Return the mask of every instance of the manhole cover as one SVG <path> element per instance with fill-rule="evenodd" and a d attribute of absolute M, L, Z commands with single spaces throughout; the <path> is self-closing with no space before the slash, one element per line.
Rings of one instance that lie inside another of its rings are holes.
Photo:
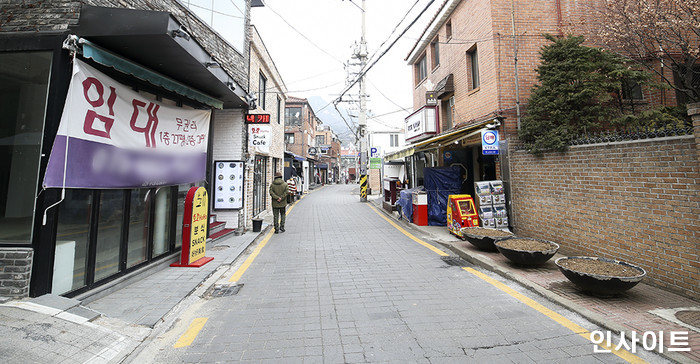
<path fill-rule="evenodd" d="M 470 266 L 470 264 L 462 258 L 453 256 L 444 256 L 440 258 L 447 264 L 451 266 L 465 267 Z"/>
<path fill-rule="evenodd" d="M 219 251 L 224 250 L 229 248 L 229 246 L 227 245 L 219 245 L 209 248 L 210 251 Z"/>
<path fill-rule="evenodd" d="M 235 295 L 239 292 L 243 285 L 244 284 L 216 284 L 207 290 L 205 294 L 205 298 L 214 298 L 230 296 Z"/>
<path fill-rule="evenodd" d="M 675 316 L 677 319 L 684 323 L 695 327 L 700 329 L 700 311 L 696 310 L 684 310 L 676 313 Z"/>

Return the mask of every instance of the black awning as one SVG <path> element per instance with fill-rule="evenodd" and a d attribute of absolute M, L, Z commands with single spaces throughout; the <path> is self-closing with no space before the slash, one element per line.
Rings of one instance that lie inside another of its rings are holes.
<path fill-rule="evenodd" d="M 224 108 L 247 108 L 246 91 L 220 67 L 207 67 L 206 63 L 212 60 L 211 55 L 186 33 L 180 33 L 181 26 L 168 12 L 117 8 L 97 7 L 84 5 L 81 10 L 79 24 L 70 31 L 110 51 L 200 91 L 224 102 Z"/>
<path fill-rule="evenodd" d="M 454 91 L 454 87 L 453 74 L 450 74 L 444 78 L 440 81 L 439 81 L 435 87 L 435 92 L 437 98 L 443 98 L 447 95 L 451 95 Z"/>

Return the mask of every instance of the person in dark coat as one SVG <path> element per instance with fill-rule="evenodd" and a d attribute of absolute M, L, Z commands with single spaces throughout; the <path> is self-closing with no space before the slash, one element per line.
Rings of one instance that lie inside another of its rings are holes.
<path fill-rule="evenodd" d="M 286 211 L 287 197 L 289 193 L 289 189 L 287 183 L 284 181 L 281 173 L 277 172 L 274 179 L 269 188 L 269 193 L 272 199 L 273 218 L 275 233 L 285 232 Z"/>

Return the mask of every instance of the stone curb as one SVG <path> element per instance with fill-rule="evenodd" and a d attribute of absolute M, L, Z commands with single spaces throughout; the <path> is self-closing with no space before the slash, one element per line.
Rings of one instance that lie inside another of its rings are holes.
<path fill-rule="evenodd" d="M 430 240 L 445 247 L 470 263 L 500 275 L 515 282 L 548 300 L 573 312 L 577 313 L 587 320 L 606 329 L 618 334 L 623 331 L 629 331 L 629 329 L 619 324 L 606 319 L 602 315 L 595 313 L 568 299 L 560 296 L 523 277 L 504 269 L 490 261 L 485 260 L 475 256 L 449 242 L 443 242 L 436 239 L 431 236 Z M 659 352 L 655 350 L 657 354 L 667 359 L 677 363 L 686 364 L 694 364 L 696 362 L 678 353 Z M 400 223 L 403 227 L 425 236 L 426 233 L 412 224 L 396 218 L 381 207 L 381 203 L 378 209 L 394 220 Z"/>
<path fill-rule="evenodd" d="M 247 250 L 252 246 L 258 244 L 271 228 L 271 225 L 266 225 L 258 234 L 241 252 L 238 256 L 233 258 L 230 262 L 223 262 L 218 266 L 187 294 L 170 310 L 161 319 L 152 329 L 151 333 L 133 350 L 122 358 L 122 362 L 127 363 L 131 362 L 158 337 L 174 325 L 178 318 L 178 314 L 196 301 L 227 272 L 229 268 L 233 266 L 238 259 L 245 255 Z"/>

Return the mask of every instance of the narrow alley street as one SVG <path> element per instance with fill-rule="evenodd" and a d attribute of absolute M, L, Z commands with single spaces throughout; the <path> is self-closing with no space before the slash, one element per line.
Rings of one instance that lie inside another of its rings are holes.
<path fill-rule="evenodd" d="M 448 264 L 439 253 L 443 249 L 418 238 L 412 238 L 387 222 L 373 204 L 359 202 L 356 185 L 328 185 L 312 192 L 290 207 L 285 233 L 275 234 L 268 232 L 249 255 L 244 256 L 217 283 L 241 289 L 235 294 L 232 288 L 217 297 L 206 295 L 187 308 L 168 330 L 147 342 L 127 362 L 294 362 L 345 363 L 381 362 L 424 363 L 504 362 L 531 363 L 553 362 L 610 363 L 630 361 L 664 362 L 660 357 L 644 352 L 621 358 L 611 353 L 595 353 L 593 343 L 560 323 L 569 322 L 569 327 L 582 327 L 589 332 L 600 328 L 509 282 L 502 282 L 511 288 L 507 292 L 480 277 L 480 270 Z M 537 302 L 525 304 L 512 295 L 525 295 Z"/>

